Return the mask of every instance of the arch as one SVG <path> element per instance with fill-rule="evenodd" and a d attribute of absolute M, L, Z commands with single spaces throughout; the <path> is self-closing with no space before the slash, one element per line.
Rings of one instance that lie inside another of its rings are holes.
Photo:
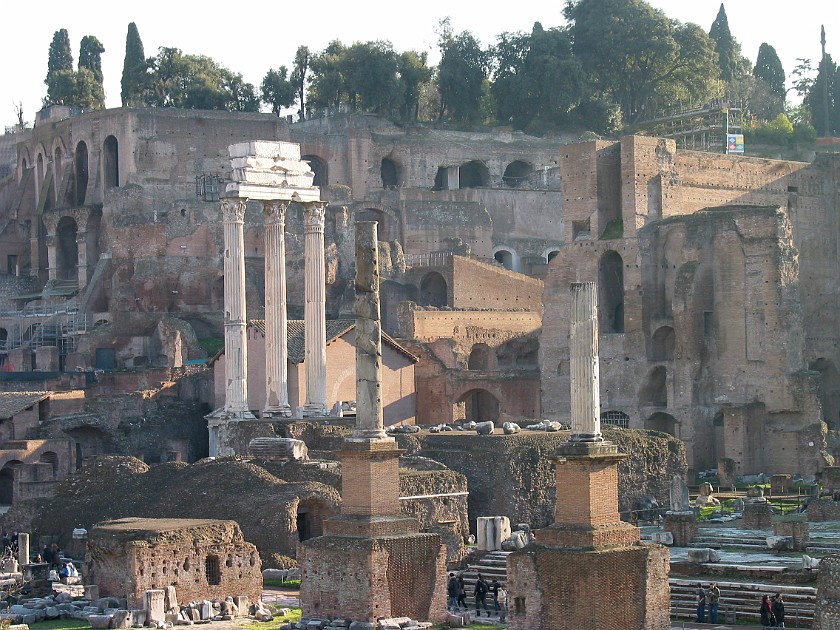
<path fill-rule="evenodd" d="M 629 428 L 629 416 L 623 412 L 615 410 L 609 410 L 601 413 L 600 419 L 602 424 L 625 429 Z"/>
<path fill-rule="evenodd" d="M 478 160 L 473 160 L 459 166 L 459 188 L 463 189 L 468 188 L 475 188 L 488 186 L 490 181 L 489 172 L 486 165 L 482 162 Z"/>
<path fill-rule="evenodd" d="M 332 506 L 327 502 L 315 497 L 309 497 L 304 499 L 299 500 L 296 511 L 297 515 L 296 519 L 298 538 L 301 542 L 310 538 L 318 537 L 323 535 L 323 522 L 335 514 Z"/>
<path fill-rule="evenodd" d="M 652 360 L 657 361 L 670 361 L 674 359 L 675 337 L 675 333 L 673 328 L 669 326 L 663 326 L 655 331 L 652 340 Z"/>
<path fill-rule="evenodd" d="M 40 454 L 39 461 L 41 463 L 48 463 L 52 465 L 53 479 L 57 478 L 58 474 L 59 460 L 57 453 L 53 451 L 46 451 Z"/>
<path fill-rule="evenodd" d="M 377 232 L 378 240 L 383 241 L 393 240 L 393 236 L 391 233 L 392 222 L 391 217 L 387 211 L 377 208 L 365 208 L 355 213 L 355 217 L 356 221 L 376 221 L 378 224 Z"/>
<path fill-rule="evenodd" d="M 76 145 L 75 156 L 75 172 L 74 186 L 75 196 L 75 205 L 82 206 L 85 201 L 89 176 L 88 163 L 88 150 L 85 141 L 81 141 Z"/>
<path fill-rule="evenodd" d="M 515 160 L 508 165 L 504 171 L 503 180 L 506 186 L 513 188 L 520 187 L 527 182 L 534 169 L 532 164 L 528 162 L 520 160 Z"/>
<path fill-rule="evenodd" d="M 809 364 L 810 371 L 818 372 L 820 376 L 818 394 L 823 414 L 823 419 L 830 428 L 837 428 L 840 424 L 840 374 L 832 361 L 825 358 L 819 358 Z"/>
<path fill-rule="evenodd" d="M 448 289 L 446 281 L 440 273 L 436 272 L 429 272 L 423 279 L 420 286 L 419 305 L 424 306 L 443 307 L 447 305 L 448 301 Z"/>
<path fill-rule="evenodd" d="M 391 188 L 395 188 L 399 186 L 401 177 L 401 170 L 398 164 L 391 158 L 386 157 L 381 160 L 380 171 L 380 175 L 383 188 L 387 189 Z"/>
<path fill-rule="evenodd" d="M 308 162 L 314 174 L 312 185 L 315 186 L 323 187 L 328 185 L 328 165 L 326 161 L 318 156 L 314 155 L 303 155 L 300 160 Z"/>
<path fill-rule="evenodd" d="M 15 469 L 23 463 L 18 460 L 11 460 L 6 462 L 0 471 L 0 505 L 9 506 L 13 504 L 14 496 L 14 489 Z"/>
<path fill-rule="evenodd" d="M 39 151 L 37 155 L 36 182 L 36 189 L 40 194 L 40 189 L 44 179 L 45 174 L 44 159 L 43 153 Z"/>
<path fill-rule="evenodd" d="M 645 424 L 645 429 L 666 433 L 674 437 L 677 437 L 677 430 L 678 422 L 672 415 L 662 412 L 656 412 L 646 419 Z"/>
<path fill-rule="evenodd" d="M 118 142 L 115 136 L 109 135 L 105 140 L 103 145 L 104 161 L 104 181 L 106 189 L 120 186 L 119 170 Z"/>
<path fill-rule="evenodd" d="M 489 346 L 483 343 L 478 343 L 473 346 L 468 361 L 468 370 L 487 371 L 492 369 L 491 352 Z"/>
<path fill-rule="evenodd" d="M 547 249 L 543 252 L 543 256 L 547 264 L 549 263 L 560 254 L 560 249 L 556 247 Z"/>
<path fill-rule="evenodd" d="M 502 246 L 498 246 L 493 249 L 493 257 L 495 261 L 503 265 L 507 269 L 511 271 L 520 271 L 520 257 L 514 249 L 508 246 L 504 245 Z"/>
<path fill-rule="evenodd" d="M 63 163 L 63 150 L 61 146 L 56 146 L 54 150 L 53 167 L 54 175 L 52 185 L 52 191 L 56 206 L 60 205 L 62 203 L 61 194 L 64 170 Z"/>
<path fill-rule="evenodd" d="M 654 368 L 650 373 L 647 380 L 640 393 L 640 406 L 667 407 L 667 371 L 665 367 L 660 365 Z"/>
<path fill-rule="evenodd" d="M 603 333 L 624 333 L 624 298 L 623 275 L 623 261 L 620 255 L 614 250 L 609 250 L 603 254 L 599 262 L 599 324 Z"/>
<path fill-rule="evenodd" d="M 483 389 L 472 389 L 461 396 L 456 403 L 456 410 L 455 417 L 461 416 L 464 420 L 477 422 L 492 421 L 494 422 L 499 419 L 499 401 L 493 394 Z"/>
<path fill-rule="evenodd" d="M 56 252 L 57 278 L 65 280 L 74 279 L 77 277 L 78 256 L 77 229 L 76 221 L 72 217 L 64 216 L 59 221 L 56 230 Z"/>

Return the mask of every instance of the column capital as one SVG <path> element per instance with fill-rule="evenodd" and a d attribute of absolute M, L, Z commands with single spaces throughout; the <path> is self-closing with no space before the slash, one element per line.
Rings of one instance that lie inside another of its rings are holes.
<path fill-rule="evenodd" d="M 222 212 L 224 222 L 233 223 L 244 223 L 244 217 L 247 204 L 247 199 L 239 198 L 224 198 L 220 200 Z"/>
<path fill-rule="evenodd" d="M 86 240 L 87 232 L 85 231 L 78 231 L 76 237 L 76 243 L 84 243 Z"/>
<path fill-rule="evenodd" d="M 290 202 L 283 200 L 268 200 L 263 202 L 264 219 L 266 225 L 285 225 L 285 214 Z"/>
<path fill-rule="evenodd" d="M 324 228 L 325 211 L 327 206 L 327 202 L 320 201 L 316 202 L 303 203 L 304 213 L 304 228 Z"/>

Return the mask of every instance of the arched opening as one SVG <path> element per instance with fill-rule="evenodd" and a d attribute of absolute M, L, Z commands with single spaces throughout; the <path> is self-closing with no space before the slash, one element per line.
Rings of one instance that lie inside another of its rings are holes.
<path fill-rule="evenodd" d="M 473 160 L 460 166 L 459 171 L 459 186 L 461 189 L 468 188 L 473 188 L 487 186 L 489 183 L 489 172 L 485 164 L 477 160 Z"/>
<path fill-rule="evenodd" d="M 546 257 L 546 262 L 549 263 L 555 258 L 557 257 L 557 255 L 561 252 L 558 250 L 551 250 L 547 252 Z"/>
<path fill-rule="evenodd" d="M 513 271 L 519 271 L 519 258 L 517 254 L 513 249 L 509 249 L 502 247 L 495 249 L 493 255 L 495 261 L 503 265 L 507 269 Z"/>
<path fill-rule="evenodd" d="M 36 189 L 40 192 L 41 187 L 44 179 L 45 174 L 44 163 L 44 158 L 42 153 L 38 153 L 37 157 L 36 180 Z"/>
<path fill-rule="evenodd" d="M 432 190 L 437 191 L 448 189 L 448 167 L 439 167 L 436 172 L 435 178 Z"/>
<path fill-rule="evenodd" d="M 111 452 L 111 440 L 107 433 L 100 429 L 87 425 L 64 431 L 76 442 L 76 466 L 77 470 L 82 468 L 85 459 L 94 457 Z"/>
<path fill-rule="evenodd" d="M 601 423 L 613 427 L 627 429 L 629 426 L 629 416 L 624 412 L 613 410 L 601 412 Z"/>
<path fill-rule="evenodd" d="M 328 185 L 328 164 L 321 158 L 314 155 L 303 155 L 300 160 L 308 162 L 314 174 L 314 177 L 312 185 L 322 187 Z"/>
<path fill-rule="evenodd" d="M 60 205 L 62 202 L 61 195 L 63 179 L 63 153 L 61 147 L 55 148 L 53 164 L 54 176 L 52 186 L 53 196 L 56 205 Z"/>
<path fill-rule="evenodd" d="M 669 414 L 662 412 L 658 412 L 651 415 L 645 422 L 645 429 L 666 433 L 674 437 L 677 437 L 677 422 L 675 418 Z"/>
<path fill-rule="evenodd" d="M 356 221 L 375 221 L 378 223 L 377 230 L 378 240 L 383 241 L 393 240 L 390 231 L 391 227 L 388 214 L 382 210 L 371 208 L 366 208 L 356 213 Z"/>
<path fill-rule="evenodd" d="M 642 389 L 640 396 L 640 406 L 667 407 L 667 369 L 663 366 L 656 366 L 651 372 L 645 385 Z"/>
<path fill-rule="evenodd" d="M 75 178 L 74 182 L 75 200 L 75 204 L 80 206 L 85 203 L 86 191 L 88 184 L 89 175 L 88 158 L 88 150 L 85 142 L 79 142 L 76 148 L 75 155 Z"/>
<path fill-rule="evenodd" d="M 431 272 L 423 278 L 420 288 L 419 303 L 422 306 L 443 307 L 447 305 L 448 290 L 446 281 L 440 273 L 436 272 Z"/>
<path fill-rule="evenodd" d="M 119 170 L 118 147 L 118 142 L 115 136 L 111 135 L 105 139 L 103 148 L 104 156 L 104 173 L 105 189 L 119 187 Z"/>
<path fill-rule="evenodd" d="M 400 171 L 395 161 L 387 157 L 382 159 L 380 169 L 381 180 L 383 188 L 387 189 L 391 188 L 395 188 L 399 185 Z"/>
<path fill-rule="evenodd" d="M 837 428 L 840 424 L 840 376 L 837 369 L 832 361 L 824 358 L 819 358 L 810 364 L 809 369 L 819 373 L 820 377 L 818 394 L 822 409 L 823 419 L 830 428 Z"/>
<path fill-rule="evenodd" d="M 56 250 L 57 278 L 64 280 L 75 279 L 77 276 L 78 256 L 77 227 L 75 220 L 71 217 L 64 217 L 60 218 L 56 232 Z"/>
<path fill-rule="evenodd" d="M 599 262 L 599 322 L 602 333 L 624 333 L 624 298 L 623 275 L 623 262 L 621 256 L 616 251 L 608 251 L 601 258 Z"/>
<path fill-rule="evenodd" d="M 673 328 L 669 326 L 663 326 L 655 331 L 652 340 L 652 360 L 657 361 L 670 361 L 674 359 L 675 333 Z"/>
<path fill-rule="evenodd" d="M 468 370 L 484 371 L 492 370 L 491 361 L 491 352 L 489 347 L 485 343 L 474 344 L 468 360 Z"/>
<path fill-rule="evenodd" d="M 14 496 L 14 485 L 15 469 L 23 463 L 18 460 L 9 460 L 0 471 L 0 505 L 9 506 L 13 504 Z"/>
<path fill-rule="evenodd" d="M 467 391 L 456 403 L 453 415 L 455 419 L 462 419 L 466 421 L 482 422 L 489 421 L 495 422 L 499 417 L 499 401 L 495 396 L 486 390 L 478 389 Z"/>
<path fill-rule="evenodd" d="M 46 451 L 41 454 L 39 460 L 40 463 L 48 463 L 52 465 L 53 479 L 57 478 L 58 474 L 58 456 L 56 452 L 50 451 Z"/>
<path fill-rule="evenodd" d="M 506 186 L 514 188 L 520 187 L 526 184 L 533 170 L 533 165 L 525 161 L 517 160 L 510 163 L 506 168 L 503 176 L 503 180 Z"/>
<path fill-rule="evenodd" d="M 323 535 L 323 521 L 333 515 L 333 511 L 328 504 L 320 500 L 313 498 L 308 498 L 299 501 L 297 508 L 297 512 L 296 521 L 299 541 L 304 541 L 310 538 L 318 537 Z"/>

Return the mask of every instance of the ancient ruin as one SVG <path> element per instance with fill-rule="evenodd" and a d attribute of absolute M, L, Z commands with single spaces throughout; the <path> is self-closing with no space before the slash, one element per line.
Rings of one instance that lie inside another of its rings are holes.
<path fill-rule="evenodd" d="M 351 436 L 345 439 L 342 451 L 342 499 L 341 514 L 324 522 L 324 535 L 304 542 L 300 548 L 298 558 L 301 568 L 301 604 L 305 616 L 340 617 L 360 621 L 373 621 L 381 617 L 405 616 L 439 622 L 445 615 L 446 554 L 438 535 L 419 533 L 418 521 L 402 514 L 399 505 L 399 450 L 394 439 L 386 435 L 383 427 L 381 385 L 381 345 L 377 230 L 374 222 L 356 222 L 356 330 L 357 418 Z"/>
<path fill-rule="evenodd" d="M 570 368 L 572 376 L 572 433 L 569 441 L 557 447 L 556 511 L 554 524 L 536 531 L 536 543 L 508 557 L 511 627 L 520 630 L 539 628 L 574 629 L 588 627 L 619 630 L 642 629 L 670 629 L 668 571 L 669 555 L 666 547 L 640 543 L 639 529 L 621 521 L 618 512 L 617 483 L 617 464 L 624 457 L 613 444 L 604 441 L 600 431 L 597 292 L 595 283 L 575 283 L 571 288 L 570 338 Z M 612 586 L 603 590 L 605 580 Z"/>

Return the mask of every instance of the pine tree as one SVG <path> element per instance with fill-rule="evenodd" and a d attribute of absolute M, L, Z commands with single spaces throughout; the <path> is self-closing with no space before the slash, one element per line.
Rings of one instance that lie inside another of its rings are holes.
<path fill-rule="evenodd" d="M 140 95 L 142 91 L 143 77 L 146 67 L 146 63 L 143 45 L 136 24 L 132 22 L 128 26 L 126 42 L 126 49 L 123 72 L 121 82 L 121 101 L 123 106 L 134 106 L 139 105 Z"/>
<path fill-rule="evenodd" d="M 79 69 L 84 68 L 90 69 L 100 86 L 103 82 L 103 77 L 101 59 L 101 53 L 105 51 L 104 47 L 98 39 L 94 36 L 89 35 L 82 38 L 80 45 L 79 61 L 78 64 Z"/>
<path fill-rule="evenodd" d="M 710 29 L 709 35 L 714 42 L 716 51 L 719 57 L 718 62 L 720 69 L 720 79 L 728 83 L 737 78 L 748 71 L 748 66 L 745 67 L 745 60 L 742 55 L 740 45 L 731 34 L 723 2 L 716 18 Z"/>
<path fill-rule="evenodd" d="M 753 70 L 753 76 L 764 81 L 772 92 L 784 100 L 786 95 L 785 84 L 785 73 L 781 62 L 774 47 L 766 43 L 762 43 L 759 49 L 756 64 Z"/>
<path fill-rule="evenodd" d="M 47 96 L 45 100 L 45 105 L 49 104 L 62 103 L 70 104 L 73 99 L 73 59 L 68 31 L 64 28 L 55 32 L 49 49 L 48 72 L 45 81 L 47 88 Z"/>

